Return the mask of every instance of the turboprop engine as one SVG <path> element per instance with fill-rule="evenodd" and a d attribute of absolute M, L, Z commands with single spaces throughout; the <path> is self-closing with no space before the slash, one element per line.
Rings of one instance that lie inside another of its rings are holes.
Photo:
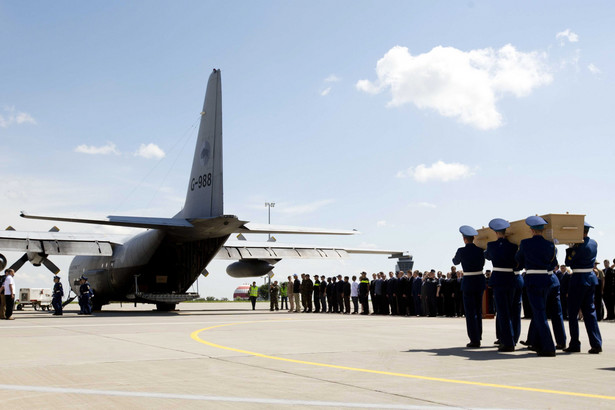
<path fill-rule="evenodd" d="M 245 259 L 237 261 L 231 264 L 227 267 L 226 271 L 228 275 L 235 278 L 258 277 L 262 276 L 268 273 L 272 270 L 274 266 L 268 262 L 264 260 L 254 259 Z"/>
<path fill-rule="evenodd" d="M 1 254 L 0 255 L 0 272 L 4 270 L 7 264 L 7 260 L 5 256 Z"/>

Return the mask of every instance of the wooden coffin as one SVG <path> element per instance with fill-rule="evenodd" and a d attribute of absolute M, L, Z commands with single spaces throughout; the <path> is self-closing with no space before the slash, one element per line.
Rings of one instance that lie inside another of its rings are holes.
<path fill-rule="evenodd" d="M 540 216 L 548 222 L 546 226 L 543 234 L 545 238 L 557 244 L 578 243 L 583 242 L 584 215 L 574 214 L 549 214 Z M 532 236 L 530 228 L 526 225 L 525 220 L 517 220 L 519 221 L 510 222 L 511 226 L 506 230 L 506 236 L 509 241 L 518 245 L 521 240 L 528 238 Z M 495 232 L 486 226 L 478 230 L 478 235 L 475 239 L 474 243 L 481 248 L 486 249 L 487 243 L 497 239 Z"/>

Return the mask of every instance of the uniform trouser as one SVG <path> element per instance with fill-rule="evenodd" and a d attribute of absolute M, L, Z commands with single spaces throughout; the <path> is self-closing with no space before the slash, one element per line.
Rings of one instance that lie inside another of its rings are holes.
<path fill-rule="evenodd" d="M 319 313 L 320 311 L 320 297 L 319 293 L 315 292 L 314 295 L 313 299 L 314 305 L 314 311 L 315 313 Z"/>
<path fill-rule="evenodd" d="M 280 310 L 281 309 L 288 309 L 288 297 L 286 296 L 281 296 Z"/>
<path fill-rule="evenodd" d="M 353 295 L 352 300 L 354 311 L 353 313 L 358 313 L 359 309 L 359 304 L 358 302 L 359 298 L 358 296 L 354 296 Z"/>
<path fill-rule="evenodd" d="M 9 319 L 12 315 L 13 314 L 14 302 L 14 297 L 11 295 L 5 295 L 5 319 Z"/>
<path fill-rule="evenodd" d="M 57 296 L 59 297 L 53 297 L 52 300 L 52 305 L 54 309 L 54 313 L 57 314 L 62 314 L 62 301 L 61 297 Z"/>
<path fill-rule="evenodd" d="M 362 313 L 365 314 L 369 314 L 369 303 L 368 296 L 366 295 L 362 296 L 359 296 L 359 301 L 362 307 Z"/>
<path fill-rule="evenodd" d="M 604 319 L 604 310 L 602 304 L 602 299 L 603 301 L 601 290 L 601 285 L 599 284 L 595 289 L 594 305 L 595 305 L 597 320 L 600 321 Z"/>
<path fill-rule="evenodd" d="M 550 317 L 553 329 L 553 334 L 555 339 L 556 345 L 566 347 L 566 334 L 563 319 L 562 308 L 560 298 L 560 287 L 559 282 L 555 276 L 553 276 L 554 282 L 551 288 L 547 301 L 547 316 Z"/>
<path fill-rule="evenodd" d="M 567 292 L 561 292 L 561 288 L 560 290 L 560 297 L 562 309 L 562 312 L 564 320 L 568 320 L 568 299 Z"/>
<path fill-rule="evenodd" d="M 522 303 L 523 281 L 523 277 L 517 274 L 515 278 L 516 282 L 513 295 L 511 313 L 511 320 L 513 332 L 513 335 L 515 346 L 518 342 L 520 337 L 521 327 L 521 317 Z"/>
<path fill-rule="evenodd" d="M 429 312 L 428 315 L 431 317 L 436 317 L 438 312 L 437 311 L 437 297 L 434 295 L 428 295 L 426 301 Z"/>
<path fill-rule="evenodd" d="M 582 277 L 585 275 L 593 275 L 593 273 L 576 273 L 571 276 L 568 294 L 568 299 L 570 339 L 570 343 L 569 347 L 574 349 L 580 348 L 578 318 L 579 308 L 583 314 L 583 319 L 586 329 L 591 347 L 602 347 L 602 340 L 598 325 L 593 298 L 594 298 L 595 287 L 587 277 Z"/>
<path fill-rule="evenodd" d="M 464 290 L 463 295 L 463 302 L 466 321 L 467 333 L 471 343 L 480 343 L 482 336 L 482 300 L 484 289 L 478 290 Z"/>
<path fill-rule="evenodd" d="M 606 310 L 606 318 L 607 320 L 611 320 L 615 319 L 615 295 L 610 294 L 610 292 L 604 294 L 604 299 Z"/>
<path fill-rule="evenodd" d="M 293 293 L 289 293 L 289 300 L 290 306 L 289 310 L 291 311 L 295 310 L 294 295 Z"/>
<path fill-rule="evenodd" d="M 300 311 L 300 294 L 298 293 L 294 293 L 293 296 L 295 310 L 294 308 L 295 313 Z M 291 311 L 292 309 L 292 303 L 291 305 Z"/>
<path fill-rule="evenodd" d="M 392 315 L 397 315 L 398 311 L 397 300 L 397 296 L 392 294 L 390 295 L 389 296 L 389 301 L 390 311 Z"/>
<path fill-rule="evenodd" d="M 336 299 L 338 304 L 338 312 L 340 313 L 344 313 L 344 294 L 342 293 L 337 293 Z"/>
<path fill-rule="evenodd" d="M 0 319 L 4 319 L 6 318 L 5 315 L 6 308 L 5 297 L 4 293 L 2 292 L 0 295 Z"/>
<path fill-rule="evenodd" d="M 497 314 L 496 315 L 496 320 L 497 336 L 501 346 L 513 347 L 516 343 L 514 335 L 513 314 L 514 306 L 515 302 L 514 297 L 515 293 L 515 289 L 509 286 L 499 286 L 497 285 L 492 287 Z"/>
<path fill-rule="evenodd" d="M 415 315 L 418 316 L 422 316 L 421 296 L 422 295 L 414 295 L 413 297 L 414 301 L 414 305 Z"/>
<path fill-rule="evenodd" d="M 350 295 L 343 294 L 345 295 L 343 297 L 345 310 L 344 313 L 349 314 L 351 309 L 350 306 Z"/>
<path fill-rule="evenodd" d="M 326 294 L 322 294 L 321 296 L 320 294 L 321 312 L 323 313 L 327 312 L 327 298 Z"/>
<path fill-rule="evenodd" d="M 532 321 L 529 325 L 535 329 L 535 334 L 529 342 L 541 352 L 555 352 L 555 346 L 548 323 L 546 310 L 547 300 L 551 287 L 550 283 L 546 284 L 541 282 L 535 283 L 529 283 L 526 277 L 526 289 L 527 295 L 532 311 Z"/>
<path fill-rule="evenodd" d="M 304 298 L 305 300 L 305 305 L 306 311 L 312 311 L 313 306 L 312 303 L 311 293 L 306 293 Z"/>
<path fill-rule="evenodd" d="M 383 294 L 382 296 L 381 303 L 381 307 L 380 314 L 384 315 L 388 315 L 389 313 L 389 297 L 387 294 Z"/>
<path fill-rule="evenodd" d="M 397 297 L 398 307 L 398 315 L 405 316 L 407 315 L 407 296 L 399 296 Z"/>
<path fill-rule="evenodd" d="M 250 296 L 251 306 L 252 304 L 252 310 L 255 310 L 256 301 L 257 297 L 253 296 Z"/>
<path fill-rule="evenodd" d="M 82 296 L 80 300 L 81 309 L 81 313 L 87 314 L 91 314 L 90 297 Z"/>
<path fill-rule="evenodd" d="M 271 297 L 270 298 L 270 310 L 279 310 L 278 303 L 278 296 L 276 295 Z"/>

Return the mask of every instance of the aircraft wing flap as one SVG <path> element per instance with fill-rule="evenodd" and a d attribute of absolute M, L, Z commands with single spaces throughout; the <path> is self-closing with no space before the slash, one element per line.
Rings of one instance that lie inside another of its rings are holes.
<path fill-rule="evenodd" d="M 4 251 L 27 252 L 42 252 L 42 246 L 40 241 L 34 240 L 30 240 L 26 238 L 22 239 L 16 238 L 0 238 L 0 250 Z"/>
<path fill-rule="evenodd" d="M 43 241 L 44 252 L 49 255 L 74 255 L 97 256 L 112 256 L 112 248 L 110 244 L 106 242 L 101 242 L 93 241 L 95 242 L 77 241 Z"/>
<path fill-rule="evenodd" d="M 342 259 L 348 257 L 348 253 L 344 249 L 328 248 L 313 248 L 289 246 L 277 246 L 267 243 L 263 246 L 233 246 L 225 245 L 216 256 L 217 259 L 226 259 L 230 260 L 247 259 Z"/>

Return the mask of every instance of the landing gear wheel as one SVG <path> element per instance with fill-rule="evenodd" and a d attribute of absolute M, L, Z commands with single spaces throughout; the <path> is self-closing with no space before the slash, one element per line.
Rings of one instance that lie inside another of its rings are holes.
<path fill-rule="evenodd" d="M 174 303 L 156 303 L 156 310 L 161 312 L 165 312 L 174 311 L 176 307 L 176 304 Z"/>

